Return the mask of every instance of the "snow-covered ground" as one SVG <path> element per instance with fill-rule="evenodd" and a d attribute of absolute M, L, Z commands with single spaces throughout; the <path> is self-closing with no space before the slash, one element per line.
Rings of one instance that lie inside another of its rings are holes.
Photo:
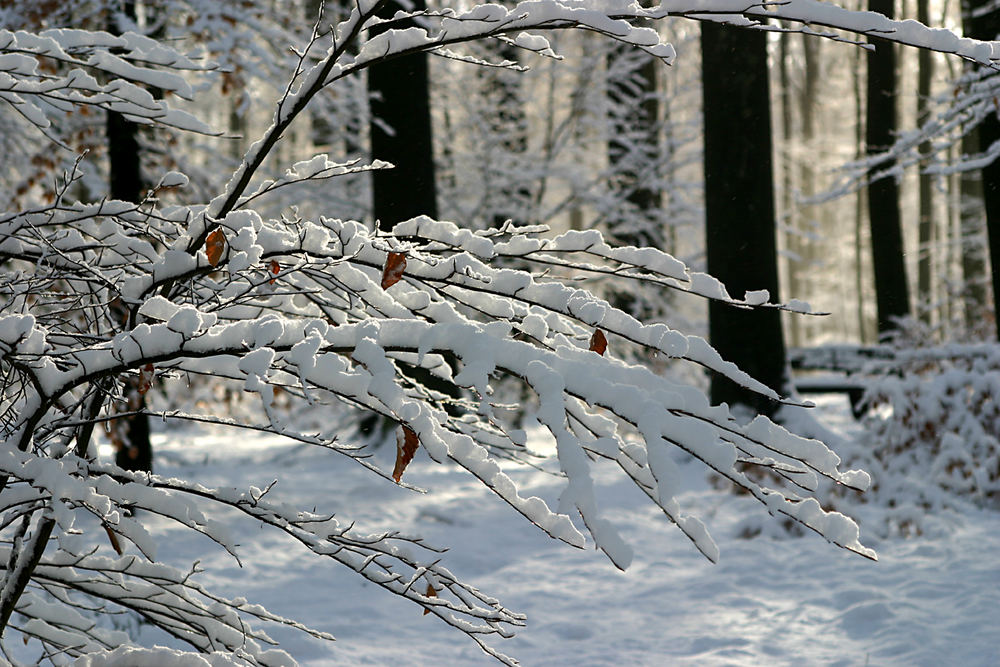
<path fill-rule="evenodd" d="M 628 572 L 618 572 L 599 551 L 573 549 L 546 537 L 468 475 L 418 456 L 406 471 L 405 481 L 428 490 L 423 495 L 399 488 L 339 456 L 253 435 L 185 432 L 160 435 L 156 444 L 158 473 L 186 477 L 211 486 L 262 486 L 278 478 L 273 494 L 298 504 L 330 510 L 370 531 L 394 527 L 451 548 L 443 560 L 449 569 L 529 618 L 513 640 L 493 640 L 493 645 L 527 665 L 999 665 L 1000 653 L 1000 513 L 969 509 L 955 516 L 948 530 L 908 540 L 880 541 L 867 536 L 862 523 L 862 540 L 880 552 L 877 564 L 834 547 L 817 536 L 790 537 L 771 529 L 750 540 L 739 536 L 750 527 L 770 524 L 764 509 L 752 499 L 713 489 L 699 465 L 683 464 L 688 488 L 679 498 L 684 509 L 705 519 L 722 551 L 721 563 L 712 566 L 641 494 L 597 468 L 598 498 L 637 552 Z M 365 584 L 359 577 L 248 523 L 241 527 L 243 567 L 189 531 L 160 531 L 160 558 L 178 564 L 201 558 L 204 583 L 229 596 L 243 596 L 337 636 L 337 642 L 324 642 L 284 628 L 267 629 L 304 665 L 496 665 L 468 639 L 412 605 Z M 506 467 L 522 488 L 553 502 L 564 483 L 548 473 Z M 822 414 L 835 429 L 855 428 L 844 412 L 825 402 Z M 379 463 L 391 470 L 394 453 L 389 446 L 374 453 Z M 143 642 L 170 643 L 149 631 Z"/>

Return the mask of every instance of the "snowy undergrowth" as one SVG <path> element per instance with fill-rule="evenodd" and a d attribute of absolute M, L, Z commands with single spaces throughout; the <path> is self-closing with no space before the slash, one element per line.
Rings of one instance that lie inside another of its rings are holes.
<path fill-rule="evenodd" d="M 873 477 L 869 490 L 861 495 L 829 484 L 818 495 L 824 503 L 862 520 L 868 534 L 889 535 L 946 534 L 952 521 L 969 507 L 1000 509 L 1000 347 L 992 344 L 950 345 L 898 350 L 891 361 L 882 361 L 870 368 L 864 400 L 869 410 L 849 437 L 828 431 L 801 408 L 784 408 L 781 421 L 795 433 L 824 440 L 841 456 L 847 467 L 861 467 Z"/>

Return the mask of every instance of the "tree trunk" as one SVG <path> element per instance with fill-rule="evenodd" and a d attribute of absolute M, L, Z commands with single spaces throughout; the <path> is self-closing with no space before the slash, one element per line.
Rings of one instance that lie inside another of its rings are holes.
<path fill-rule="evenodd" d="M 609 123 L 608 159 L 612 178 L 611 188 L 618 192 L 626 204 L 625 211 L 631 214 L 609 219 L 609 232 L 615 240 L 629 245 L 663 247 L 662 231 L 648 219 L 660 209 L 661 193 L 657 183 L 660 152 L 659 147 L 659 107 L 657 77 L 657 59 L 632 48 L 618 47 L 609 55 L 609 67 L 613 67 L 616 76 L 607 82 L 607 92 L 610 110 Z M 624 60 L 626 66 L 621 68 L 618 58 Z"/>
<path fill-rule="evenodd" d="M 108 148 L 110 195 L 113 199 L 137 203 L 141 200 L 143 187 L 138 136 L 138 125 L 125 119 L 121 114 L 109 110 L 106 122 L 106 135 Z M 116 465 L 127 470 L 151 472 L 153 454 L 150 439 L 149 415 L 142 413 L 115 420 L 111 426 L 111 438 L 116 449 Z M 126 378 L 124 390 L 126 400 L 125 409 L 129 411 L 142 411 L 145 407 L 145 394 L 139 391 L 139 382 L 137 378 Z M 109 14 L 108 29 L 114 35 L 122 32 L 117 19 L 122 15 L 133 22 L 137 19 L 135 2 L 127 1 L 121 4 L 121 14 Z"/>
<path fill-rule="evenodd" d="M 971 333 L 980 331 L 986 318 L 987 305 L 986 268 L 983 245 L 983 193 L 982 176 L 980 172 L 974 170 L 960 173 L 960 242 L 966 329 Z M 970 155 L 979 151 L 978 129 L 963 136 L 962 145 L 962 155 Z"/>
<path fill-rule="evenodd" d="M 380 230 L 390 230 L 396 223 L 421 215 L 438 218 L 427 55 L 422 53 L 400 57 L 375 64 L 367 70 L 371 112 L 370 133 L 372 158 L 392 163 L 395 168 L 372 171 L 372 199 L 374 219 Z M 439 378 L 423 368 L 401 365 L 401 371 L 426 387 L 456 398 L 461 393 L 456 386 Z M 372 433 L 380 421 L 383 433 L 393 424 L 373 414 L 361 421 L 361 433 Z M 392 29 L 404 29 L 415 25 L 411 19 L 380 24 L 372 30 L 373 35 Z M 388 0 L 379 11 L 379 18 L 390 19 L 403 7 L 394 0 Z M 414 0 L 411 7 L 415 11 L 427 8 L 424 0 Z M 448 362 L 454 367 L 458 361 L 449 357 Z"/>
<path fill-rule="evenodd" d="M 742 297 L 746 290 L 765 289 L 778 296 L 778 283 L 772 163 L 772 144 L 766 42 L 766 33 L 705 22 L 701 27 L 704 134 L 704 154 L 707 268 L 710 273 L 722 281 L 733 296 Z M 740 310 L 712 301 L 709 305 L 710 341 L 723 356 L 777 391 L 784 389 L 785 349 L 779 313 L 775 309 Z M 716 375 L 711 380 L 711 398 L 714 403 L 744 404 L 763 414 L 774 413 L 776 404 Z"/>
<path fill-rule="evenodd" d="M 896 330 L 896 319 L 910 315 L 910 311 L 899 203 L 899 188 L 894 176 L 890 175 L 872 180 L 868 188 L 868 201 L 879 335 L 884 336 Z M 868 100 L 866 124 L 866 148 L 869 155 L 876 155 L 891 146 L 897 126 L 896 111 L 895 52 L 892 44 L 873 37 L 876 50 L 868 53 Z M 869 0 L 869 9 L 883 14 L 889 18 L 893 18 L 893 0 Z M 891 164 L 884 164 L 878 169 L 887 169 Z"/>
<path fill-rule="evenodd" d="M 936 299 L 932 283 L 933 275 L 934 234 L 935 226 L 933 206 L 933 181 L 931 175 L 924 173 L 929 163 L 928 158 L 922 158 L 919 163 L 919 171 L 918 278 L 917 293 L 918 314 L 923 322 L 930 325 L 933 319 L 933 310 Z M 917 124 L 921 128 L 929 118 L 930 111 L 929 106 L 933 68 L 932 53 L 927 50 L 919 50 L 918 55 Z M 929 7 L 929 0 L 917 0 L 917 20 L 926 25 L 930 24 Z M 920 143 L 919 150 L 922 156 L 929 156 L 931 149 L 931 143 L 928 141 Z"/>
<path fill-rule="evenodd" d="M 789 297 L 801 298 L 803 294 L 801 277 L 802 255 L 799 219 L 795 205 L 793 171 L 793 108 L 792 99 L 793 85 L 789 69 L 789 62 L 792 58 L 791 49 L 791 35 L 795 33 L 783 32 L 779 34 L 778 72 L 781 108 L 781 140 L 783 148 L 781 155 L 782 208 L 781 217 L 784 224 L 784 237 L 786 245 L 787 293 Z M 786 320 L 788 325 L 789 341 L 793 347 L 803 346 L 802 318 L 790 313 Z"/>
<path fill-rule="evenodd" d="M 815 166 L 807 156 L 811 155 L 816 133 L 816 107 L 820 80 L 819 71 L 820 67 L 819 56 L 820 41 L 808 35 L 801 35 L 804 68 L 802 88 L 798 98 L 801 121 L 801 136 L 802 146 L 805 152 L 799 163 L 800 180 L 799 187 L 802 196 L 807 198 L 813 195 L 816 189 Z M 808 216 L 800 216 L 798 258 L 800 269 L 805 269 L 805 274 L 800 282 L 805 294 L 816 293 L 817 281 L 815 277 L 818 269 L 822 269 L 822 261 L 818 256 L 818 246 L 821 231 L 814 217 L 816 209 L 806 209 Z M 809 318 L 802 322 L 803 338 L 809 338 L 809 330 L 815 328 L 819 322 L 809 322 Z M 803 319 L 793 313 L 792 318 Z M 802 293 L 791 296 L 802 297 Z"/>
<path fill-rule="evenodd" d="M 368 72 L 368 85 L 372 120 L 370 125 L 372 158 L 392 162 L 395 168 L 372 171 L 373 215 L 380 229 L 388 230 L 398 222 L 420 215 L 437 216 L 436 192 L 428 80 L 428 65 L 426 53 L 400 57 L 373 65 Z M 390 29 L 404 29 L 415 24 L 410 20 L 380 24 L 371 30 L 374 35 Z M 403 7 L 394 0 L 388 0 L 379 12 L 379 18 L 390 19 Z M 425 0 L 414 0 L 413 10 L 426 9 Z"/>
<path fill-rule="evenodd" d="M 1000 251 L 1000 161 L 995 160 L 988 165 L 982 168 L 982 185 L 984 202 L 986 213 L 986 223 L 993 292 L 994 320 L 1000 311 Z M 993 40 L 1000 34 L 1000 10 L 993 6 L 991 0 L 970 0 L 964 21 L 968 36 L 978 39 Z M 1000 140 L 1000 121 L 995 113 L 989 113 L 979 127 L 979 149 L 985 151 Z M 974 10 L 984 10 L 980 15 L 972 16 Z M 997 325 L 995 334 L 1000 338 L 1000 326 Z M 986 7 L 993 7 L 986 12 Z"/>
<path fill-rule="evenodd" d="M 608 56 L 608 77 L 606 92 L 608 100 L 608 159 L 611 191 L 615 203 L 607 218 L 607 233 L 617 244 L 665 249 L 667 243 L 661 218 L 662 198 L 660 184 L 661 164 L 658 79 L 658 59 L 631 47 L 616 46 Z M 642 296 L 649 291 L 629 286 L 615 291 L 610 297 L 615 306 L 641 319 L 651 317 L 662 311 L 662 305 Z M 662 290 L 656 290 L 657 299 L 662 296 Z"/>
<path fill-rule="evenodd" d="M 496 178 L 487 180 L 497 183 L 497 193 L 486 192 L 494 226 L 500 226 L 510 219 L 519 225 L 530 224 L 533 197 L 529 177 L 525 173 L 524 156 L 528 148 L 528 131 L 524 97 L 521 87 L 521 73 L 499 68 L 483 68 L 482 73 L 484 86 L 488 89 L 487 94 L 494 104 L 488 120 L 493 137 L 499 138 L 497 164 L 487 166 L 496 172 Z M 497 58 L 503 61 L 518 62 L 519 49 L 505 42 L 486 43 Z"/>
<path fill-rule="evenodd" d="M 338 134 L 337 129 L 323 106 L 321 104 L 318 109 L 310 112 L 310 142 L 315 150 L 334 151 L 338 149 L 332 145 L 338 139 L 343 140 L 346 153 L 351 154 L 360 151 L 352 132 L 342 132 Z M 334 29 L 339 21 L 346 18 L 343 0 L 303 0 L 304 20 L 321 35 Z"/>

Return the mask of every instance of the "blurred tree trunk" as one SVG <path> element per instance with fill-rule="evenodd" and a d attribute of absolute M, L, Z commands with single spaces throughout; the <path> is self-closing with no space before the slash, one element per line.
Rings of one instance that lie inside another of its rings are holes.
<path fill-rule="evenodd" d="M 800 35 L 804 66 L 802 87 L 798 99 L 801 122 L 801 140 L 804 153 L 799 163 L 800 179 L 799 187 L 802 197 L 808 198 L 816 193 L 816 171 L 814 163 L 811 157 L 816 136 L 816 109 L 820 79 L 819 51 L 821 42 L 808 35 Z M 801 216 L 798 234 L 798 249 L 800 268 L 805 270 L 804 280 L 800 280 L 803 293 L 791 295 L 800 298 L 804 295 L 816 293 L 816 272 L 823 269 L 822 261 L 818 256 L 817 244 L 821 238 L 821 230 L 814 217 L 816 208 L 806 208 L 807 215 Z M 803 336 L 809 338 L 809 329 L 815 328 L 818 323 L 807 322 L 802 322 Z M 792 318 L 803 320 L 801 316 L 791 314 Z"/>
<path fill-rule="evenodd" d="M 788 297 L 801 298 L 803 292 L 800 278 L 802 262 L 799 216 L 795 204 L 793 170 L 794 155 L 793 148 L 793 103 L 792 99 L 793 87 L 789 66 L 792 57 L 791 48 L 791 33 L 783 32 L 779 34 L 778 72 L 781 109 L 781 141 L 783 148 L 781 155 L 781 174 L 782 188 L 781 213 L 786 244 L 787 288 Z M 787 317 L 790 346 L 797 347 L 803 345 L 802 318 L 790 313 Z"/>
<path fill-rule="evenodd" d="M 723 282 L 732 295 L 740 299 L 747 290 L 767 289 L 774 298 L 779 294 L 772 164 L 772 146 L 766 33 L 706 22 L 701 26 L 707 271 Z M 712 301 L 709 306 L 710 341 L 723 356 L 777 391 L 784 390 L 785 350 L 779 312 L 773 309 L 740 310 Z M 774 412 L 776 404 L 725 379 L 714 375 L 711 381 L 711 398 L 714 403 L 744 404 L 766 415 Z"/>
<path fill-rule="evenodd" d="M 854 284 L 857 296 L 857 308 L 856 312 L 859 342 L 864 344 L 870 340 L 868 333 L 868 323 L 865 314 L 865 293 L 866 289 L 864 239 L 866 200 L 866 188 L 859 188 L 855 194 L 854 209 L 855 218 L 854 225 Z M 863 73 L 863 65 L 866 53 L 860 49 L 855 49 L 853 66 L 851 69 L 854 94 L 854 115 L 856 152 L 855 156 L 857 160 L 863 159 L 865 150 L 865 92 L 866 78 Z"/>
<path fill-rule="evenodd" d="M 331 29 L 336 23 L 339 6 L 339 0 L 305 0 L 303 4 L 304 17 L 308 24 L 314 27 L 321 34 Z M 330 120 L 324 114 L 313 111 L 310 115 L 311 126 L 310 137 L 310 142 L 316 150 L 329 150 L 336 134 Z"/>
<path fill-rule="evenodd" d="M 986 265 L 982 244 L 983 236 L 983 186 L 981 172 L 974 170 L 960 173 L 960 201 L 959 199 L 961 258 L 966 329 L 971 333 L 981 329 L 987 312 Z M 978 129 L 963 136 L 962 143 L 962 155 L 976 154 L 979 150 L 979 142 Z"/>
<path fill-rule="evenodd" d="M 371 153 L 373 158 L 390 162 L 395 168 L 372 171 L 373 215 L 381 230 L 389 230 L 398 222 L 420 215 L 438 216 L 431 123 L 427 55 L 422 53 L 400 57 L 373 65 L 368 71 L 368 84 L 371 113 Z M 414 26 L 412 19 L 381 24 L 371 30 L 374 35 L 390 29 L 403 29 Z M 389 0 L 380 9 L 379 18 L 390 19 L 403 7 L 394 0 Z M 413 10 L 426 9 L 425 0 L 414 0 Z"/>
<path fill-rule="evenodd" d="M 935 226 L 932 176 L 925 173 L 929 159 L 924 158 L 919 161 L 919 195 L 917 312 L 921 320 L 929 326 L 932 322 L 936 299 L 932 282 L 933 278 L 933 265 Z M 933 61 L 931 52 L 923 49 L 918 51 L 917 123 L 919 128 L 929 119 L 930 111 L 929 105 L 933 72 Z M 926 25 L 930 25 L 929 0 L 917 0 L 917 20 Z M 931 150 L 931 142 L 925 141 L 920 144 L 919 149 L 921 155 L 928 156 Z"/>
<path fill-rule="evenodd" d="M 499 226 L 508 220 L 521 225 L 530 224 L 532 197 L 530 183 L 525 174 L 523 158 L 528 149 L 528 132 L 524 97 L 521 88 L 521 73 L 503 68 L 485 68 L 482 72 L 488 95 L 496 102 L 488 120 L 493 137 L 499 137 L 499 164 L 491 165 L 495 169 L 499 169 L 497 193 L 486 193 L 491 205 L 493 226 Z M 517 63 L 519 50 L 510 43 L 489 41 L 486 46 L 493 49 L 500 60 Z"/>
<path fill-rule="evenodd" d="M 1000 310 L 1000 242 L 1000 161 L 995 160 L 981 170 L 983 195 L 986 214 L 986 223 L 993 292 L 994 322 Z M 1000 9 L 993 4 L 992 0 L 969 0 L 963 15 L 963 22 L 968 36 L 979 39 L 994 40 L 1000 33 Z M 985 151 L 1000 140 L 1000 121 L 995 113 L 989 113 L 978 128 L 980 150 Z M 1000 326 L 996 326 L 996 334 L 1000 339 Z"/>
<path fill-rule="evenodd" d="M 630 47 L 619 46 L 608 56 L 617 75 L 607 81 L 607 96 L 612 110 L 609 116 L 609 139 L 607 149 L 613 190 L 621 194 L 633 216 L 625 216 L 609 221 L 609 232 L 614 239 L 622 244 L 663 248 L 662 231 L 646 223 L 646 217 L 660 208 L 661 194 L 656 182 L 656 174 L 660 155 L 659 144 L 657 65 L 658 59 Z"/>
<path fill-rule="evenodd" d="M 876 296 L 879 335 L 883 336 L 896 330 L 895 319 L 909 315 L 910 311 L 899 203 L 899 188 L 894 176 L 888 175 L 871 181 L 868 188 L 868 202 Z M 866 119 L 866 147 L 869 155 L 876 155 L 892 145 L 897 126 L 896 106 L 895 51 L 892 44 L 875 38 L 870 38 L 876 49 L 868 53 L 868 101 Z M 869 0 L 869 9 L 893 19 L 893 0 Z M 878 169 L 887 169 L 892 165 L 884 162 Z"/>
<path fill-rule="evenodd" d="M 371 158 L 391 162 L 395 168 L 372 171 L 372 194 L 373 216 L 380 230 L 391 230 L 396 223 L 421 215 L 438 218 L 427 55 L 419 53 L 377 63 L 368 69 L 368 86 L 371 116 L 370 123 Z M 453 397 L 460 395 L 458 388 L 419 366 L 400 367 L 404 373 L 425 386 Z M 360 423 L 362 433 L 371 433 L 380 422 L 383 432 L 395 424 L 380 419 L 374 413 Z M 411 19 L 384 23 L 372 29 L 373 36 L 391 29 L 404 29 L 415 25 Z M 390 19 L 403 7 L 394 0 L 388 0 L 379 11 L 379 18 Z M 426 9 L 425 0 L 414 0 L 411 7 L 415 11 Z M 454 367 L 456 359 L 447 359 Z"/>
<path fill-rule="evenodd" d="M 608 56 L 607 68 L 609 73 L 606 90 L 608 102 L 608 142 L 607 146 L 611 193 L 615 193 L 616 205 L 607 218 L 607 233 L 618 244 L 666 250 L 667 243 L 664 226 L 661 219 L 662 195 L 660 186 L 661 160 L 658 77 L 658 59 L 632 47 L 616 46 Z M 631 287 L 627 290 L 615 290 L 611 300 L 618 308 L 644 319 L 663 309 L 657 304 L 648 303 Z M 663 290 L 656 290 L 662 297 Z"/>
<path fill-rule="evenodd" d="M 114 199 L 137 203 L 141 201 L 143 187 L 138 136 L 138 125 L 125 119 L 121 114 L 109 110 L 106 121 L 106 135 L 108 152 L 110 196 Z M 148 414 L 141 413 L 115 420 L 111 425 L 111 438 L 116 450 L 116 464 L 123 469 L 152 472 L 152 452 Z M 124 1 L 117 7 L 113 6 L 108 18 L 108 30 L 113 34 L 121 34 L 125 26 L 121 25 L 121 20 L 134 23 L 137 17 L 135 1 Z M 127 411 L 142 411 L 145 407 L 145 391 L 140 391 L 138 378 L 126 378 L 124 390 Z"/>

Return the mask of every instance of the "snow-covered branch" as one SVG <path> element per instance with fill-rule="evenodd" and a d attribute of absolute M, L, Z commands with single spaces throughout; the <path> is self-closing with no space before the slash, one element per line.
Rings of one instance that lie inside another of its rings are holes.
<path fill-rule="evenodd" d="M 51 125 L 50 115 L 80 106 L 90 106 L 120 113 L 128 119 L 138 123 L 165 125 L 190 132 L 211 133 L 211 128 L 193 116 L 154 98 L 145 87 L 153 87 L 189 100 L 194 96 L 189 82 L 176 70 L 205 71 L 206 67 L 155 41 L 132 32 L 121 36 L 80 30 L 54 29 L 37 33 L 0 31 L 0 97 L 34 126 L 45 132 Z"/>

